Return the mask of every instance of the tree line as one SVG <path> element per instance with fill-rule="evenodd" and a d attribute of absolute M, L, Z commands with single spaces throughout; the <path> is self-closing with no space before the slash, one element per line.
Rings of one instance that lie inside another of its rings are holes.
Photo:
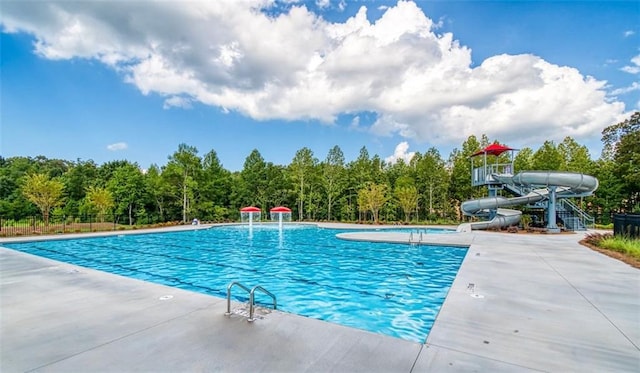
<path fill-rule="evenodd" d="M 464 219 L 458 206 L 466 200 L 480 197 L 487 193 L 483 188 L 471 187 L 471 155 L 493 142 L 483 135 L 480 139 L 471 135 L 445 159 L 435 147 L 417 154 L 408 162 L 387 163 L 377 155 L 371 156 L 366 147 L 362 147 L 357 158 L 347 163 L 340 147 L 334 145 L 321 161 L 308 147 L 299 148 L 289 165 L 279 165 L 266 161 L 256 148 L 247 156 L 241 171 L 231 172 L 224 168 L 213 149 L 201 156 L 195 147 L 181 143 L 164 166 L 152 165 L 144 172 L 138 164 L 126 160 L 112 161 L 99 165 L 91 160 L 68 161 L 43 157 L 0 157 L 0 218 L 17 220 L 41 214 L 46 223 L 51 214 L 69 216 L 88 214 L 125 216 L 129 224 L 144 220 L 188 222 L 193 218 L 217 222 L 239 220 L 239 209 L 246 206 L 260 206 L 265 217 L 270 208 L 282 205 L 290 207 L 295 220 L 352 222 L 357 221 L 391 222 L 456 223 Z M 580 172 L 598 177 L 600 185 L 594 195 L 578 201 L 583 209 L 596 217 L 598 223 L 607 224 L 613 212 L 640 212 L 640 112 L 635 112 L 627 120 L 608 127 L 602 132 L 603 152 L 599 159 L 593 160 L 587 148 L 568 136 L 559 144 L 547 140 L 537 149 L 523 148 L 515 156 L 515 170 L 552 170 Z"/>

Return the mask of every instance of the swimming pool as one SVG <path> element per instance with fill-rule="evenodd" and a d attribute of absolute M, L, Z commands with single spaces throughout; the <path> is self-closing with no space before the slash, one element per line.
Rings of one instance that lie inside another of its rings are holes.
<path fill-rule="evenodd" d="M 281 233 L 275 225 L 257 225 L 250 234 L 248 227 L 239 225 L 180 232 L 110 236 L 104 237 L 2 244 L 6 247 L 78 265 L 198 292 L 225 297 L 227 284 L 237 280 L 250 287 L 260 285 L 277 296 L 278 310 L 423 343 L 447 294 L 467 251 L 463 248 L 346 241 L 335 238 L 336 233 L 358 231 L 320 228 L 306 225 L 286 225 Z M 270 304 L 270 298 L 256 293 L 258 303 Z M 233 295 L 245 300 L 243 292 L 234 291 Z"/>

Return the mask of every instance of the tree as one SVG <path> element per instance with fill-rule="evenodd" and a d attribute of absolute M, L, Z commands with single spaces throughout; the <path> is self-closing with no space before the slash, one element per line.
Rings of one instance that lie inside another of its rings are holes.
<path fill-rule="evenodd" d="M 99 181 L 96 185 L 105 186 L 111 180 L 115 171 L 120 168 L 130 165 L 130 162 L 125 160 L 117 160 L 115 161 L 110 161 L 103 164 L 99 167 L 98 172 L 97 178 Z M 85 189 L 83 192 L 87 191 Z"/>
<path fill-rule="evenodd" d="M 40 154 L 33 159 L 36 164 L 37 170 L 38 168 L 38 173 L 42 173 L 48 176 L 49 178 L 54 179 L 58 178 L 65 174 L 69 168 L 70 162 L 65 160 L 55 159 L 48 159 Z"/>
<path fill-rule="evenodd" d="M 363 146 L 360 150 L 359 155 L 355 161 L 350 163 L 349 165 L 352 171 L 353 181 L 353 186 L 359 190 L 360 189 L 364 188 L 367 183 L 373 181 L 373 177 L 371 173 L 372 169 L 373 169 L 372 164 L 367 148 Z"/>
<path fill-rule="evenodd" d="M 195 187 L 197 184 L 195 180 L 196 173 L 200 171 L 201 168 L 200 159 L 197 155 L 198 152 L 196 148 L 183 143 L 179 145 L 178 149 L 173 155 L 169 157 L 169 163 L 167 164 L 167 168 L 174 173 L 180 175 L 179 184 L 182 196 L 182 222 L 186 224 L 189 205 L 189 197 L 193 195 L 191 188 Z"/>
<path fill-rule="evenodd" d="M 526 147 L 521 149 L 516 155 L 514 161 L 514 172 L 516 173 L 524 171 L 528 171 L 532 170 L 532 165 L 533 149 Z"/>
<path fill-rule="evenodd" d="M 22 191 L 21 187 L 21 183 L 26 176 L 31 174 L 38 173 L 34 163 L 29 157 L 12 157 L 7 159 L 0 157 L 3 160 L 0 163 L 0 216 L 17 220 L 39 213 L 39 208 L 28 200 Z"/>
<path fill-rule="evenodd" d="M 252 205 L 259 205 L 265 214 L 266 212 L 266 197 L 265 190 L 268 184 L 267 175 L 267 164 L 258 150 L 254 149 L 245 160 L 242 170 L 235 180 L 234 187 L 233 199 L 238 207 L 242 207 Z"/>
<path fill-rule="evenodd" d="M 619 211 L 620 207 L 624 206 L 625 196 L 622 183 L 616 173 L 617 166 L 614 160 L 607 160 L 602 158 L 597 161 L 595 169 L 594 176 L 598 179 L 599 183 L 598 188 L 590 198 L 592 203 L 587 202 L 588 209 L 594 216 L 599 217 L 598 222 L 605 224 L 610 223 L 611 213 Z"/>
<path fill-rule="evenodd" d="M 62 202 L 62 195 L 64 187 L 63 183 L 57 180 L 50 179 L 46 174 L 32 174 L 25 177 L 22 187 L 22 192 L 26 198 L 36 205 L 42 213 L 45 225 L 48 226 L 49 222 L 49 215 L 52 208 L 59 206 Z"/>
<path fill-rule="evenodd" d="M 631 117 L 617 124 L 606 127 L 602 132 L 603 151 L 601 157 L 601 158 L 606 159 L 613 160 L 617 151 L 619 144 L 624 137 L 640 132 L 640 111 L 636 111 L 631 116 Z"/>
<path fill-rule="evenodd" d="M 95 208 L 100 216 L 100 221 L 104 223 L 104 216 L 110 208 L 111 209 L 114 205 L 113 197 L 107 189 L 100 187 L 91 186 L 87 188 L 86 197 L 85 197 L 89 204 Z"/>
<path fill-rule="evenodd" d="M 327 197 L 327 219 L 332 221 L 332 208 L 337 198 L 342 192 L 344 188 L 344 178 L 345 170 L 344 166 L 345 162 L 343 153 L 339 146 L 336 145 L 329 151 L 325 160 L 322 165 L 323 173 L 323 178 L 322 180 L 325 193 Z"/>
<path fill-rule="evenodd" d="M 377 224 L 379 220 L 379 212 L 388 200 L 388 186 L 385 184 L 368 183 L 365 187 L 358 192 L 358 203 L 361 211 L 371 211 L 375 223 Z"/>
<path fill-rule="evenodd" d="M 622 204 L 624 211 L 640 211 L 640 112 L 635 112 L 631 117 L 617 124 L 605 128 L 602 133 L 603 135 L 602 140 L 604 144 L 603 159 L 610 159 L 614 161 L 612 173 L 618 178 L 621 187 L 621 191 L 625 198 Z"/>
<path fill-rule="evenodd" d="M 470 162 L 475 162 L 475 159 L 469 159 L 470 156 L 482 148 L 480 143 L 475 136 L 471 135 L 467 139 L 462 145 L 462 150 L 455 149 L 451 152 L 448 162 L 451 168 L 451 172 L 449 188 L 449 194 L 453 199 L 459 203 L 474 197 L 481 195 L 480 188 L 474 189 L 471 183 L 471 167 Z"/>
<path fill-rule="evenodd" d="M 415 163 L 416 171 L 416 177 L 420 190 L 423 200 L 428 201 L 428 215 L 434 215 L 436 208 L 443 212 L 445 204 L 448 204 L 448 194 L 449 176 L 447 172 L 445 162 L 441 157 L 437 149 L 431 147 L 425 154 L 420 156 Z M 470 173 L 469 175 L 469 184 L 470 182 Z"/>
<path fill-rule="evenodd" d="M 532 159 L 532 163 L 531 165 L 534 170 L 561 170 L 565 168 L 565 164 L 563 156 L 556 146 L 553 141 L 548 140 L 533 154 Z"/>
<path fill-rule="evenodd" d="M 266 185 L 264 189 L 265 193 L 265 208 L 286 205 L 290 202 L 291 191 L 293 187 L 286 176 L 286 170 L 285 166 L 275 165 L 269 161 L 266 165 L 265 171 Z"/>
<path fill-rule="evenodd" d="M 165 201 L 169 194 L 169 187 L 162 175 L 158 165 L 152 164 L 147 171 L 144 178 L 146 185 L 146 189 L 153 202 L 156 207 L 161 221 L 164 221 L 165 217 L 164 211 L 165 205 Z"/>
<path fill-rule="evenodd" d="M 308 179 L 317 163 L 317 159 L 313 158 L 313 152 L 308 148 L 305 147 L 297 151 L 289 167 L 292 179 L 296 185 L 296 188 L 298 196 L 298 208 L 299 220 L 303 220 L 304 210 L 305 192 L 308 187 Z"/>
<path fill-rule="evenodd" d="M 408 164 L 401 158 L 397 160 L 393 163 L 388 165 L 385 170 L 386 176 L 387 181 L 388 179 L 389 185 L 396 187 L 407 184 L 415 186 L 415 164 L 414 159 L 422 157 L 418 151 L 414 156 L 411 161 L 411 165 Z"/>
<path fill-rule="evenodd" d="M 231 179 L 231 174 L 222 166 L 215 150 L 211 150 L 203 157 L 203 169 L 200 177 L 199 186 L 200 200 L 198 208 L 199 213 L 203 219 L 212 220 L 223 220 L 227 218 L 226 214 L 221 216 L 224 211 L 223 209 L 228 208 L 230 199 L 229 195 Z"/>
<path fill-rule="evenodd" d="M 347 197 L 349 205 L 351 202 L 351 198 L 354 194 L 358 194 L 358 191 L 366 187 L 366 185 L 374 180 L 371 173 L 372 169 L 372 163 L 367 149 L 364 145 L 360 150 L 359 155 L 356 160 L 349 163 L 347 167 L 348 181 L 347 189 L 349 193 Z M 361 213 L 367 210 L 359 208 L 358 211 Z M 362 219 L 361 215 L 360 213 L 358 220 Z M 354 210 L 353 208 L 349 208 L 346 210 Z"/>
<path fill-rule="evenodd" d="M 144 189 L 144 182 L 143 175 L 137 164 L 126 162 L 124 165 L 114 170 L 112 178 L 108 182 L 107 187 L 114 199 L 114 204 L 119 214 L 120 213 L 128 212 L 129 225 L 133 225 L 133 215 L 134 207 L 139 203 L 143 196 Z"/>
<path fill-rule="evenodd" d="M 568 136 L 564 138 L 563 142 L 558 145 L 558 150 L 564 159 L 565 170 L 579 173 L 592 174 L 594 166 L 594 164 L 592 160 L 587 147 L 579 144 L 571 137 Z"/>
<path fill-rule="evenodd" d="M 84 161 L 78 159 L 62 176 L 62 181 L 64 184 L 64 193 L 66 197 L 66 203 L 64 207 L 65 214 L 73 216 L 79 213 L 80 203 L 85 197 L 88 186 L 95 185 L 105 186 L 107 181 L 98 179 L 98 167 L 92 160 Z"/>
<path fill-rule="evenodd" d="M 395 188 L 395 196 L 400 206 L 404 212 L 405 216 L 405 222 L 409 223 L 411 211 L 415 210 L 418 202 L 418 192 L 415 186 L 400 186 Z"/>

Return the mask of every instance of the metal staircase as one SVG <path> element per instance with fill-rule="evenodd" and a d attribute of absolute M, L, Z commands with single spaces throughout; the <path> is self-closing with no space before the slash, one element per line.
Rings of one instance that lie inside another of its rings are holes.
<path fill-rule="evenodd" d="M 563 222 L 566 230 L 575 231 L 584 231 L 595 226 L 595 218 L 581 209 L 574 203 L 568 199 L 566 195 L 559 194 L 557 200 L 557 205 L 556 207 L 557 215 Z M 504 189 L 517 196 L 523 196 L 533 192 L 535 192 L 535 190 L 529 187 L 513 185 L 514 184 L 503 184 Z M 548 199 L 544 199 L 530 206 L 530 207 L 546 209 L 548 206 Z"/>
<path fill-rule="evenodd" d="M 570 200 L 566 199 L 559 199 L 557 209 L 561 219 L 564 221 L 565 227 L 567 230 L 578 231 L 583 231 L 588 229 L 586 228 L 594 228 L 595 224 L 595 220 L 594 217 L 585 212 Z"/>

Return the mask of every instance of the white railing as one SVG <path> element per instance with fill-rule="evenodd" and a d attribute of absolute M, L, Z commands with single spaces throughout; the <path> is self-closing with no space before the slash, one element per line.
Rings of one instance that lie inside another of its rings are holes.
<path fill-rule="evenodd" d="M 478 167 L 472 169 L 472 185 L 475 186 L 500 183 L 496 180 L 491 175 L 496 174 L 505 175 L 503 174 L 511 175 L 513 171 L 511 163 L 502 163 L 500 164 L 494 164 Z"/>

